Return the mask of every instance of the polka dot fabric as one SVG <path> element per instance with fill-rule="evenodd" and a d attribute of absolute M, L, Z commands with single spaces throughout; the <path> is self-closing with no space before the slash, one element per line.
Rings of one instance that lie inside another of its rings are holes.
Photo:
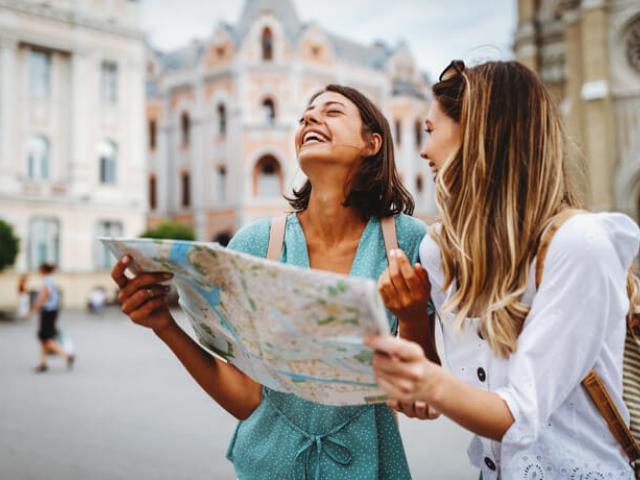
<path fill-rule="evenodd" d="M 227 454 L 240 480 L 273 480 L 294 479 L 333 480 L 410 479 L 410 474 L 397 425 L 390 410 L 384 405 L 335 407 L 313 403 L 294 395 L 263 388 L 262 402 L 247 420 L 239 422 Z M 387 258 L 379 219 L 372 218 L 367 224 L 361 238 L 350 272 L 352 276 L 377 279 L 387 267 Z M 264 218 L 241 229 L 229 244 L 229 248 L 256 256 L 266 257 L 271 220 Z M 287 221 L 281 262 L 309 268 L 309 260 L 304 233 L 296 216 L 292 214 Z M 413 263 L 417 261 L 420 242 L 427 230 L 422 222 L 406 215 L 397 215 L 396 228 L 399 246 Z M 388 313 L 391 330 L 395 333 L 397 329 L 396 319 Z"/>

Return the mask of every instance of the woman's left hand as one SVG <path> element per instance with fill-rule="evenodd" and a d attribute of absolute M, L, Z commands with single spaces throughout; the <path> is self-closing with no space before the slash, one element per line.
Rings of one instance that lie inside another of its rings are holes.
<path fill-rule="evenodd" d="M 374 349 L 373 366 L 378 384 L 392 399 L 402 402 L 414 402 L 418 401 L 430 403 L 431 386 L 433 381 L 433 376 L 440 368 L 426 358 L 421 347 L 416 343 L 390 336 L 373 336 L 366 339 L 365 344 Z"/>

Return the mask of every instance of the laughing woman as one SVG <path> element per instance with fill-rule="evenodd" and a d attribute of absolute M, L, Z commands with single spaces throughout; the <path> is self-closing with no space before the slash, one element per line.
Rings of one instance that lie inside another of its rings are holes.
<path fill-rule="evenodd" d="M 421 154 L 434 169 L 441 220 L 431 228 L 420 247 L 420 257 L 432 286 L 431 295 L 442 322 L 447 370 L 427 360 L 417 344 L 390 337 L 376 337 L 368 343 L 379 351 L 373 361 L 381 386 L 400 403 L 401 410 L 415 401 L 423 401 L 477 435 L 468 450 L 471 462 L 482 471 L 483 479 L 541 479 L 634 478 L 628 459 L 581 382 L 592 368 L 603 381 L 624 422 L 629 418 L 622 400 L 622 363 L 627 314 L 637 299 L 637 280 L 628 272 L 640 242 L 638 226 L 625 214 L 579 212 L 580 203 L 568 178 L 560 118 L 548 91 L 536 75 L 518 62 L 491 62 L 466 69 L 461 61 L 453 61 L 433 87 L 434 101 L 426 121 L 430 138 Z M 404 260 L 401 270 L 380 286 L 387 305 L 399 310 L 425 305 L 426 293 L 416 301 L 406 294 L 403 277 L 415 275 Z"/>
<path fill-rule="evenodd" d="M 211 356 L 179 328 L 166 306 L 165 294 L 158 283 L 165 279 L 160 275 L 143 274 L 129 281 L 124 275 L 129 259 L 124 258 L 113 268 L 112 276 L 122 290 L 119 300 L 125 312 L 137 323 L 152 328 L 158 337 L 165 342 L 201 386 L 215 401 L 240 420 L 228 452 L 239 479 L 328 479 L 335 480 L 406 479 L 410 476 L 397 425 L 387 405 L 336 407 L 313 403 L 291 394 L 280 393 L 259 385 L 234 367 Z M 425 233 L 425 225 L 407 215 L 413 212 L 413 201 L 400 182 L 394 162 L 392 139 L 388 123 L 379 110 L 361 94 L 352 88 L 331 85 L 312 97 L 301 119 L 294 141 L 299 162 L 309 181 L 289 199 L 294 212 L 286 219 L 280 262 L 374 279 L 378 278 L 388 265 L 381 223 L 386 218 L 393 218 L 399 246 L 413 261 L 417 260 L 420 241 Z M 230 242 L 229 248 L 260 257 L 267 257 L 271 220 L 262 220 L 242 228 Z M 395 333 L 398 327 L 395 317 L 389 315 L 390 329 Z M 144 291 L 156 291 L 157 297 L 150 300 Z"/>

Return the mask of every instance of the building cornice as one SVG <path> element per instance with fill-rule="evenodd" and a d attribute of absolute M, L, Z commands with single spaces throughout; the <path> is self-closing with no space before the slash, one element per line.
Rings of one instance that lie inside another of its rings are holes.
<path fill-rule="evenodd" d="M 142 41 L 145 39 L 145 35 L 142 31 L 122 26 L 107 20 L 101 20 L 70 10 L 63 10 L 45 4 L 28 2 L 21 0 L 0 0 L 0 9 L 5 9 L 13 11 L 17 13 L 32 16 L 36 16 L 48 20 L 72 26 L 81 27 L 101 31 L 105 33 L 116 35 L 130 39 Z"/>

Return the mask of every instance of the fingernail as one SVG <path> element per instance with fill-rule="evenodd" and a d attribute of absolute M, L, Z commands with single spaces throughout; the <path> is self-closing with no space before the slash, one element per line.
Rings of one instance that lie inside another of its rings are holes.
<path fill-rule="evenodd" d="M 130 261 L 130 257 L 127 255 L 122 258 L 122 263 L 124 264 L 128 264 Z"/>
<path fill-rule="evenodd" d="M 169 279 L 173 277 L 173 274 L 171 273 L 163 273 L 162 277 L 166 279 Z"/>
<path fill-rule="evenodd" d="M 396 255 L 396 250 L 394 249 L 393 248 L 390 252 L 390 256 L 393 257 L 397 256 Z"/>

